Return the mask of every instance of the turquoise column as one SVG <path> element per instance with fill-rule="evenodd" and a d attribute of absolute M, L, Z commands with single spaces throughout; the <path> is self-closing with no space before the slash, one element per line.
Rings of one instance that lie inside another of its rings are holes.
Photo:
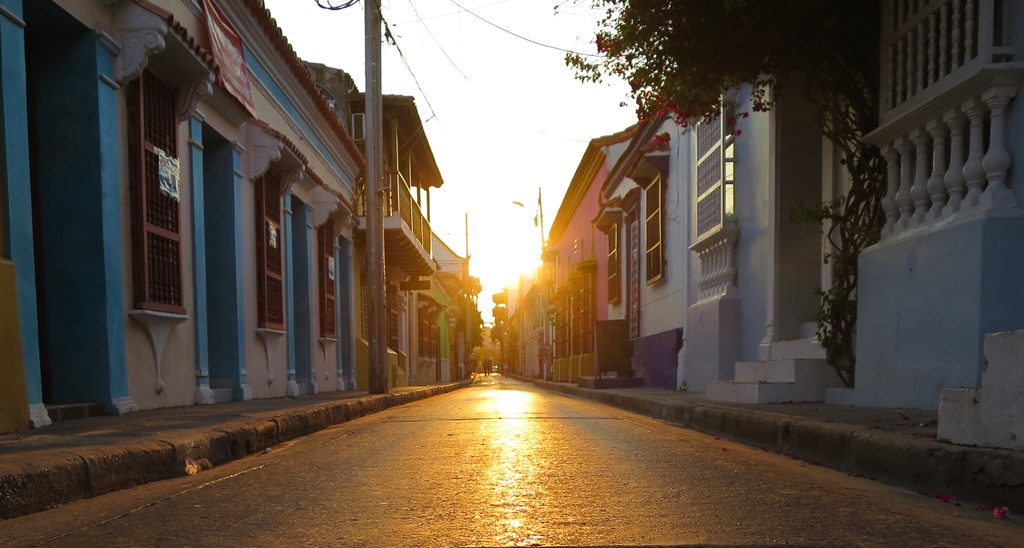
<path fill-rule="evenodd" d="M 247 380 L 245 304 L 244 269 L 242 192 L 245 179 L 242 169 L 242 150 L 237 146 L 232 146 L 232 201 L 233 233 L 233 256 L 234 300 L 235 304 L 234 315 L 235 324 L 233 345 L 236 349 L 238 373 L 234 387 L 234 398 L 238 400 L 249 400 L 253 398 L 252 390 Z"/>
<path fill-rule="evenodd" d="M 354 359 L 355 336 L 352 323 L 354 315 L 353 276 L 352 267 L 352 243 L 344 237 L 337 236 L 335 246 L 335 269 L 336 321 L 336 356 L 338 367 L 339 390 L 355 390 Z"/>
<path fill-rule="evenodd" d="M 0 189 L 6 193 L 7 240 L 6 245 L 15 268 L 15 272 L 25 377 L 32 426 L 39 427 L 51 424 L 42 401 L 42 394 L 37 313 L 28 139 L 24 26 L 22 0 L 0 0 L 0 145 L 0 153 L 4 157 L 0 163 L 0 176 L 4 182 Z"/>
<path fill-rule="evenodd" d="M 194 289 L 194 310 L 196 378 L 195 403 L 200 405 L 211 404 L 215 402 L 213 393 L 210 387 L 207 295 L 204 174 L 203 139 L 203 118 L 197 114 L 189 120 L 190 181 L 192 208 L 193 269 Z"/>
<path fill-rule="evenodd" d="M 121 135 L 118 125 L 119 116 L 117 91 L 119 87 L 113 78 L 113 67 L 117 47 L 102 35 L 98 35 L 96 49 L 98 88 L 98 125 L 100 194 L 103 260 L 103 283 L 105 291 L 105 305 L 107 360 L 109 399 L 106 403 L 108 410 L 119 414 L 134 411 L 138 408 L 128 392 L 125 340 L 125 306 L 123 294 L 124 282 L 122 274 L 125 260 L 122 248 L 121 216 L 123 212 L 120 197 L 120 165 Z"/>
<path fill-rule="evenodd" d="M 298 386 L 296 382 L 296 336 L 295 331 L 294 283 L 294 274 L 292 240 L 292 196 L 289 192 L 283 198 L 283 236 L 281 240 L 284 246 L 285 274 L 285 306 L 287 374 L 287 382 L 286 395 L 290 397 L 298 396 Z"/>

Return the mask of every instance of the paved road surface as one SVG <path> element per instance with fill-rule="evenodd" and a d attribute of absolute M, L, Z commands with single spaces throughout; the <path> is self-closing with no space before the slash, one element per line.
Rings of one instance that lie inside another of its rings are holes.
<path fill-rule="evenodd" d="M 471 388 L 397 408 L 332 428 L 255 456 L 185 478 L 160 482 L 0 523 L 0 546 L 45 543 L 56 545 L 345 545 L 388 546 L 751 543 L 1024 546 L 1024 529 L 1015 518 L 1001 522 L 967 504 L 961 507 L 721 440 L 602 405 L 545 392 L 519 382 L 490 377 Z"/>

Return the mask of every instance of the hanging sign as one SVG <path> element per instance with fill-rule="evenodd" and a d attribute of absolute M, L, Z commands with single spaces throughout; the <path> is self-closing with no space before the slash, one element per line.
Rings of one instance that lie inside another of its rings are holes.
<path fill-rule="evenodd" d="M 223 15 L 210 0 L 204 0 L 211 49 L 219 69 L 217 75 L 217 84 L 223 87 L 237 99 L 251 114 L 255 114 L 255 108 L 250 78 L 244 55 L 243 43 L 241 38 Z"/>
<path fill-rule="evenodd" d="M 179 184 L 180 167 L 178 159 L 171 156 L 163 150 L 159 148 L 154 148 L 158 158 L 158 187 L 160 192 L 178 202 L 180 197 Z"/>
<path fill-rule="evenodd" d="M 327 262 L 328 278 L 333 281 L 336 275 L 335 264 L 335 259 L 332 255 L 327 257 Z"/>
<path fill-rule="evenodd" d="M 278 248 L 278 240 L 279 230 L 278 225 L 270 221 L 267 221 L 267 232 L 268 244 L 271 248 L 276 249 Z"/>

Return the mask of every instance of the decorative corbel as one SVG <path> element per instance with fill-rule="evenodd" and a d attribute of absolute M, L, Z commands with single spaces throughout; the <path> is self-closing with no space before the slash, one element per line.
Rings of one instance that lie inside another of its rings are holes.
<path fill-rule="evenodd" d="M 189 82 L 181 85 L 176 108 L 176 113 L 179 121 L 185 121 L 194 113 L 199 102 L 201 100 L 212 95 L 213 91 L 212 84 L 214 80 L 214 74 L 208 73 L 196 81 Z"/>
<path fill-rule="evenodd" d="M 253 181 L 266 173 L 271 163 L 281 160 L 284 145 L 282 141 L 269 133 L 255 123 L 249 123 L 245 125 L 246 139 L 245 156 L 243 164 L 247 171 L 246 176 Z"/>
<path fill-rule="evenodd" d="M 121 52 L 116 57 L 114 74 L 118 83 L 125 84 L 140 76 L 146 67 L 151 56 L 164 50 L 166 46 L 167 24 L 161 17 L 133 2 L 122 2 L 116 8 L 116 24 L 119 32 Z"/>
<path fill-rule="evenodd" d="M 293 192 L 293 187 L 297 186 L 301 189 L 313 184 L 310 178 L 306 176 L 305 167 L 300 167 L 291 171 L 284 177 L 283 184 L 281 188 L 281 194 L 286 195 Z"/>
<path fill-rule="evenodd" d="M 339 209 L 340 198 L 319 184 L 313 188 L 310 194 L 312 213 L 312 222 L 314 227 L 319 227 L 330 218 L 332 213 Z"/>

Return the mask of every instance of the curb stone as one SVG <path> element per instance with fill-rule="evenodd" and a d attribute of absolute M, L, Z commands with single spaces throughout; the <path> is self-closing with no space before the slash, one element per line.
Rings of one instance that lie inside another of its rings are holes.
<path fill-rule="evenodd" d="M 0 465 L 0 519 L 7 519 L 43 510 L 78 500 L 161 480 L 184 476 L 199 469 L 204 469 L 262 451 L 279 443 L 390 408 L 469 386 L 473 381 L 463 381 L 399 393 L 369 396 L 281 411 L 270 417 L 235 420 L 215 425 L 205 432 L 182 432 L 158 441 L 144 441 L 108 446 L 83 447 L 48 453 L 24 465 Z"/>
<path fill-rule="evenodd" d="M 927 494 L 949 493 L 963 499 L 987 504 L 1006 505 L 1016 512 L 1024 511 L 1024 451 L 1019 451 L 963 446 L 876 430 L 861 426 L 778 414 L 765 411 L 718 406 L 711 402 L 669 402 L 627 394 L 607 392 L 543 380 L 512 376 L 541 388 L 604 403 L 712 435 L 720 435 L 742 443 L 851 474 L 902 486 Z"/>

